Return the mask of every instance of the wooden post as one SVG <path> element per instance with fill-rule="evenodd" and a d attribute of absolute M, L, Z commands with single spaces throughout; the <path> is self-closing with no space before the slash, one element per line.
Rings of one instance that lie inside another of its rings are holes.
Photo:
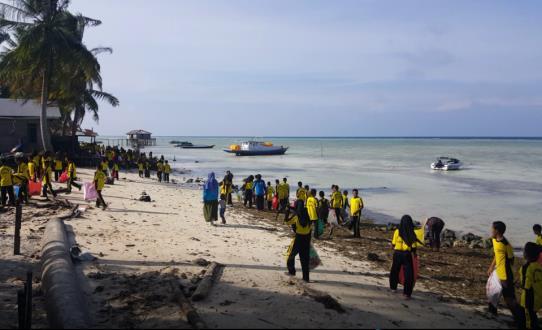
<path fill-rule="evenodd" d="M 17 296 L 18 316 L 18 328 L 20 329 L 24 329 L 25 323 L 25 313 L 26 307 L 24 306 L 25 302 L 25 294 L 23 290 L 18 290 L 17 292 Z"/>
<path fill-rule="evenodd" d="M 16 208 L 15 219 L 15 223 L 14 244 L 14 255 L 20 255 L 20 247 L 21 243 L 20 236 L 21 227 L 22 219 L 22 207 L 21 203 L 17 202 Z"/>
<path fill-rule="evenodd" d="M 25 287 L 25 329 L 31 329 L 32 325 L 32 313 L 33 303 L 32 305 L 33 291 L 32 287 L 33 279 L 33 275 L 31 271 L 27 271 L 27 279 Z"/>

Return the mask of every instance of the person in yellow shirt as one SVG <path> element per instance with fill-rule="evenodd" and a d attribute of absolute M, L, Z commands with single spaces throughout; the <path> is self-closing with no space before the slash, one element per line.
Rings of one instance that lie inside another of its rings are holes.
<path fill-rule="evenodd" d="M 504 235 L 506 231 L 506 226 L 502 221 L 497 221 L 492 224 L 492 232 L 494 255 L 493 260 L 488 270 L 488 276 L 491 276 L 494 270 L 496 271 L 502 285 L 502 294 L 506 303 L 512 314 L 517 324 L 520 325 L 522 320 L 521 313 L 521 309 L 517 302 L 515 293 L 514 278 L 512 267 L 515 259 L 514 255 L 513 248 Z M 496 308 L 490 304 L 488 310 L 495 315 L 497 312 Z"/>
<path fill-rule="evenodd" d="M 119 180 L 119 174 L 120 168 L 119 163 L 118 161 L 114 161 L 113 164 L 112 177 L 117 180 Z"/>
<path fill-rule="evenodd" d="M 288 207 L 289 201 L 290 191 L 290 187 L 288 183 L 287 182 L 287 178 L 283 178 L 283 182 L 279 184 L 279 180 L 277 180 L 277 186 L 276 190 L 277 192 L 277 196 L 279 200 L 279 208 L 277 211 L 277 218 L 280 213 L 285 213 Z"/>
<path fill-rule="evenodd" d="M 35 163 L 31 160 L 33 159 L 28 159 L 27 165 L 29 174 L 30 176 L 30 180 L 33 180 L 31 181 L 36 182 L 37 176 Z"/>
<path fill-rule="evenodd" d="M 246 180 L 245 178 L 244 191 L 244 205 L 246 208 L 248 203 L 248 208 L 252 208 L 253 206 L 253 188 L 254 176 L 250 175 Z"/>
<path fill-rule="evenodd" d="M 520 280 L 522 292 L 520 304 L 523 310 L 522 319 L 524 322 L 519 329 L 540 329 L 539 326 L 537 314 L 542 308 L 542 265 L 537 262 L 541 251 L 540 246 L 531 242 L 526 244 L 524 251 L 524 259 L 526 260 L 526 264 L 520 268 Z"/>
<path fill-rule="evenodd" d="M 308 197 L 308 191 L 303 187 L 303 183 L 302 182 L 298 182 L 298 188 L 296 192 L 296 197 L 298 200 L 302 200 L 305 203 Z"/>
<path fill-rule="evenodd" d="M 159 182 L 162 182 L 163 176 L 162 177 L 164 167 L 162 161 L 159 161 L 157 164 L 157 177 Z"/>
<path fill-rule="evenodd" d="M 71 193 L 72 189 L 72 186 L 74 186 L 80 190 L 83 189 L 81 185 L 75 182 L 77 178 L 76 166 L 73 160 L 72 159 L 68 159 L 68 166 L 67 170 L 68 178 L 67 185 L 68 193 Z"/>
<path fill-rule="evenodd" d="M 14 207 L 16 203 L 13 185 L 13 172 L 12 168 L 6 165 L 4 159 L 0 158 L 0 182 L 1 204 L 2 208 L 7 205 L 8 198 L 9 196 L 9 205 Z"/>
<path fill-rule="evenodd" d="M 140 178 L 144 178 L 144 175 L 145 165 L 142 159 L 140 159 L 137 164 L 138 168 L 139 176 Z"/>
<path fill-rule="evenodd" d="M 419 242 L 415 232 L 415 228 L 413 220 L 409 215 L 402 216 L 402 218 L 398 229 L 394 232 L 392 244 L 394 250 L 393 261 L 390 273 L 390 288 L 393 292 L 397 291 L 399 280 L 399 275 L 402 267 L 404 270 L 404 275 L 405 277 L 403 295 L 407 300 L 411 299 L 414 286 L 414 266 L 413 259 L 416 254 L 416 250 L 419 246 L 423 246 L 423 242 Z"/>
<path fill-rule="evenodd" d="M 317 224 L 319 220 L 318 208 L 319 204 L 317 197 L 317 189 L 313 189 L 309 191 L 309 196 L 307 200 L 306 205 L 307 211 L 309 215 L 309 219 L 312 223 Z M 321 236 L 320 235 L 317 225 L 314 231 L 314 238 L 317 239 Z"/>
<path fill-rule="evenodd" d="M 536 236 L 536 240 L 535 243 L 540 246 L 542 247 L 542 226 L 538 224 L 533 226 L 533 231 Z"/>
<path fill-rule="evenodd" d="M 296 202 L 295 208 L 288 208 L 285 215 L 285 223 L 290 226 L 292 226 L 295 232 L 295 237 L 290 246 L 288 253 L 287 263 L 288 273 L 289 276 L 296 276 L 295 259 L 299 253 L 303 275 L 303 280 L 308 283 L 310 280 L 310 256 L 311 236 L 312 222 L 309 213 L 302 200 L 298 199 Z M 291 212 L 293 216 L 289 216 Z"/>
<path fill-rule="evenodd" d="M 107 205 L 102 194 L 103 189 L 104 189 L 107 176 L 106 175 L 103 171 L 102 166 L 98 165 L 97 169 L 94 176 L 94 182 L 93 180 L 97 193 L 98 197 L 96 203 L 96 207 L 102 207 L 104 211 L 105 209 L 106 211 Z"/>
<path fill-rule="evenodd" d="M 274 199 L 276 194 L 275 189 L 271 184 L 271 182 L 267 182 L 267 187 L 266 191 L 267 197 L 266 195 L 267 205 L 267 210 L 269 211 L 273 210 L 273 197 Z"/>
<path fill-rule="evenodd" d="M 352 219 L 351 225 L 352 227 L 354 238 L 361 238 L 360 232 L 360 228 L 361 214 L 364 207 L 364 203 L 362 199 L 359 195 L 358 189 L 353 189 L 353 196 L 350 201 L 350 211 Z"/>
<path fill-rule="evenodd" d="M 57 153 L 54 160 L 54 172 L 55 182 L 58 182 L 63 170 L 63 162 L 62 157 L 60 153 Z"/>
<path fill-rule="evenodd" d="M 14 177 L 19 181 L 19 194 L 18 199 L 24 201 L 27 205 L 29 201 L 28 187 L 28 183 L 30 180 L 30 175 L 27 163 L 27 158 L 23 156 L 21 157 L 16 157 L 17 168 L 17 172 Z"/>
<path fill-rule="evenodd" d="M 335 185 L 332 185 L 331 206 L 333 209 L 335 213 L 338 224 L 342 225 L 344 221 L 343 215 L 342 217 L 343 197 L 341 193 L 340 194 L 339 186 Z"/>
<path fill-rule="evenodd" d="M 57 195 L 53 188 L 52 183 L 52 169 L 54 165 L 54 161 L 50 161 L 45 163 L 45 167 L 43 170 L 42 179 L 42 183 L 43 187 L 42 190 L 43 196 L 41 197 L 44 197 L 48 199 L 48 191 L 52 192 L 53 197 L 56 197 Z"/>
<path fill-rule="evenodd" d="M 168 161 L 166 159 L 164 166 L 164 180 L 166 183 L 170 183 L 171 166 L 170 165 Z"/>

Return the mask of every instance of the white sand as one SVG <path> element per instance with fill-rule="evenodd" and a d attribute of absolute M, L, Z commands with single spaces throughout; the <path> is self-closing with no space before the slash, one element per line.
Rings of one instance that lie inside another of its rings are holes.
<path fill-rule="evenodd" d="M 270 224 L 238 211 L 227 212 L 228 226 L 211 227 L 203 221 L 201 192 L 141 179 L 134 174 L 121 173 L 121 180 L 113 186 L 107 186 L 103 194 L 110 207 L 106 212 L 95 208 L 89 209 L 82 218 L 71 221 L 76 240 L 83 250 L 100 257 L 96 264 L 87 263 L 84 270 L 87 274 L 98 270 L 122 273 L 139 273 L 170 267 L 177 268 L 182 272 L 197 272 L 202 269 L 190 265 L 194 259 L 201 258 L 227 265 L 207 301 L 194 305 L 211 328 L 357 328 L 361 327 L 382 328 L 498 328 L 504 326 L 484 317 L 472 307 L 440 302 L 421 287 L 416 288 L 413 301 L 405 302 L 401 296 L 389 292 L 387 274 L 366 263 L 353 261 L 327 248 L 318 250 L 325 265 L 310 275 L 317 282 L 310 287 L 331 294 L 347 310 L 347 314 L 339 314 L 308 297 L 284 275 L 285 265 L 284 253 L 291 240 L 291 233 L 283 230 L 272 232 L 261 228 L 273 228 Z M 156 201 L 150 203 L 135 201 L 144 190 Z M 85 204 L 81 193 L 75 191 L 69 198 L 74 203 Z M 79 170 L 80 178 L 89 182 L 91 171 Z M 92 282 L 86 290 L 92 292 Z M 154 317 L 167 317 L 165 313 Z"/>

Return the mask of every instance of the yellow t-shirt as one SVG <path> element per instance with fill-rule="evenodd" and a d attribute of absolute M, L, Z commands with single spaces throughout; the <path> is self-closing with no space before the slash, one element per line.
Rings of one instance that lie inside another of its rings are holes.
<path fill-rule="evenodd" d="M 104 186 L 105 186 L 106 176 L 104 172 L 99 170 L 95 172 L 94 181 L 96 185 L 96 189 L 99 191 L 103 190 Z"/>
<path fill-rule="evenodd" d="M 540 246 L 542 246 L 542 235 L 538 235 L 536 240 L 536 244 Z"/>
<path fill-rule="evenodd" d="M 305 201 L 307 200 L 307 191 L 303 188 L 298 188 L 296 195 L 297 199 L 299 199 Z"/>
<path fill-rule="evenodd" d="M 76 171 L 76 167 L 75 163 L 71 162 L 73 163 L 69 163 L 68 168 L 68 177 L 73 179 L 77 177 Z"/>
<path fill-rule="evenodd" d="M 526 308 L 528 300 L 532 301 L 535 312 L 539 311 L 542 307 L 542 265 L 536 262 L 531 262 L 526 268 L 524 272 L 525 266 L 520 268 L 520 277 L 522 289 L 521 302 L 522 307 Z"/>
<path fill-rule="evenodd" d="M 513 248 L 510 244 L 504 244 L 508 241 L 499 241 L 493 238 L 493 245 L 496 263 L 496 268 L 497 274 L 500 280 L 504 281 L 508 280 L 508 275 L 512 273 L 512 263 L 514 259 Z"/>
<path fill-rule="evenodd" d="M 309 235 L 311 234 L 311 230 L 312 228 L 310 224 L 308 226 L 304 227 L 299 223 L 299 218 L 296 216 L 294 216 L 291 220 L 286 222 L 287 225 L 291 226 L 295 225 L 295 230 L 296 234 L 303 235 Z"/>
<path fill-rule="evenodd" d="M 311 221 L 315 221 L 318 220 L 318 215 L 317 211 L 318 201 L 312 196 L 307 199 L 306 207 Z"/>
<path fill-rule="evenodd" d="M 138 163 L 138 170 L 140 171 L 144 171 L 144 164 L 142 163 Z"/>
<path fill-rule="evenodd" d="M 352 197 L 350 200 L 350 205 L 351 215 L 353 216 L 357 216 L 361 215 L 361 212 L 364 207 L 364 205 L 363 201 L 361 197 Z"/>
<path fill-rule="evenodd" d="M 46 184 L 51 183 L 51 177 L 52 171 L 50 167 L 48 167 L 44 169 L 44 171 L 42 179 L 43 184 Z"/>
<path fill-rule="evenodd" d="M 10 167 L 3 165 L 5 166 L 0 167 L 0 187 L 5 187 L 12 186 L 13 184 L 13 179 L 12 174 L 13 176 L 13 171 Z"/>
<path fill-rule="evenodd" d="M 120 169 L 118 163 L 116 163 L 113 165 L 113 169 L 118 172 Z"/>
<path fill-rule="evenodd" d="M 277 188 L 278 199 L 283 200 L 289 198 L 288 193 L 289 195 L 289 184 L 285 183 L 280 183 Z"/>
<path fill-rule="evenodd" d="M 30 179 L 30 175 L 28 167 L 29 166 L 25 163 L 21 163 L 18 167 L 17 171 L 17 175 L 24 177 L 27 181 L 28 180 Z"/>
<path fill-rule="evenodd" d="M 270 186 L 268 187 L 267 188 L 267 199 L 268 201 L 272 201 L 274 197 L 275 193 L 275 189 L 271 186 Z"/>
<path fill-rule="evenodd" d="M 163 172 L 164 167 L 162 163 L 160 162 L 158 162 L 157 165 L 157 171 L 159 172 Z"/>
<path fill-rule="evenodd" d="M 103 163 L 102 161 L 102 171 L 107 171 L 108 169 L 108 163 L 104 161 Z"/>
<path fill-rule="evenodd" d="M 35 170 L 36 166 L 34 162 L 30 161 L 32 162 L 28 162 L 27 167 L 28 165 L 28 171 L 30 175 L 31 178 L 33 179 L 35 175 Z"/>
<path fill-rule="evenodd" d="M 394 245 L 394 249 L 397 251 L 412 251 L 412 249 L 416 248 L 420 245 L 416 242 L 410 247 L 404 242 L 400 235 L 400 233 L 398 229 L 394 232 L 394 235 L 392 241 L 392 245 Z"/>
<path fill-rule="evenodd" d="M 336 208 L 342 208 L 343 204 L 343 198 L 342 194 L 338 191 L 337 191 L 333 193 L 331 199 L 331 207 L 335 209 Z"/>
<path fill-rule="evenodd" d="M 165 164 L 164 167 L 164 173 L 169 174 L 171 173 L 171 166 L 169 164 Z"/>
<path fill-rule="evenodd" d="M 245 186 L 245 190 L 252 190 L 253 186 L 253 182 L 247 182 Z"/>
<path fill-rule="evenodd" d="M 55 160 L 55 171 L 61 171 L 63 168 L 63 162 L 60 160 Z"/>

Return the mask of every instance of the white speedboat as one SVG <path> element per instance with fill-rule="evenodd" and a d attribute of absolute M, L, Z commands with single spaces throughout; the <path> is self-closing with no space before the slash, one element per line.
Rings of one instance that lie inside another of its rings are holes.
<path fill-rule="evenodd" d="M 280 155 L 284 155 L 288 149 L 287 147 L 279 146 L 275 146 L 271 143 L 267 142 L 247 141 L 242 143 L 239 145 L 231 145 L 229 149 L 224 150 L 225 152 L 234 154 L 237 156 L 261 156 Z"/>
<path fill-rule="evenodd" d="M 437 161 L 431 164 L 431 169 L 434 170 L 448 171 L 459 170 L 461 169 L 463 165 L 460 160 L 454 158 L 446 157 L 441 157 L 437 159 Z"/>

